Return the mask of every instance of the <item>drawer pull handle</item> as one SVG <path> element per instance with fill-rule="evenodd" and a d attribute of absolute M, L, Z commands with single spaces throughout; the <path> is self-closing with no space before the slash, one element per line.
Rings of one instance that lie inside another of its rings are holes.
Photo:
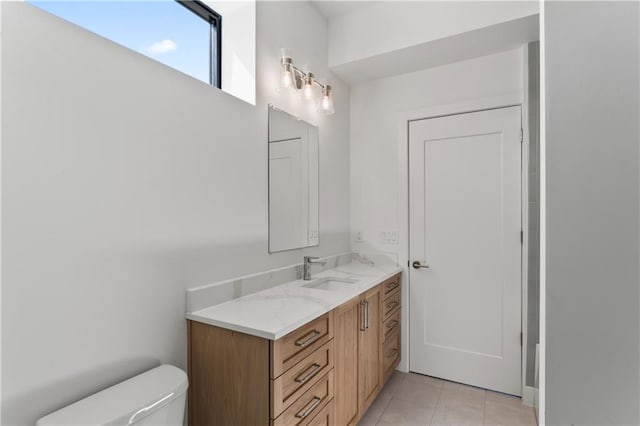
<path fill-rule="evenodd" d="M 399 286 L 399 282 L 397 281 L 392 283 L 387 287 L 386 292 L 387 295 L 389 293 L 398 287 Z"/>
<path fill-rule="evenodd" d="M 313 331 L 312 331 L 295 342 L 295 346 L 300 347 L 304 347 L 312 343 L 318 339 L 320 337 L 321 333 L 320 331 L 314 329 Z"/>
<path fill-rule="evenodd" d="M 398 353 L 398 349 L 396 349 L 394 348 L 386 357 L 387 359 L 392 358 Z"/>
<path fill-rule="evenodd" d="M 393 302 L 387 303 L 387 309 L 391 310 L 395 308 L 399 305 L 399 302 L 395 301 L 391 301 Z"/>
<path fill-rule="evenodd" d="M 367 301 L 365 301 L 365 322 L 365 329 L 368 329 L 369 327 L 369 302 Z"/>
<path fill-rule="evenodd" d="M 299 376 L 295 378 L 295 382 L 302 384 L 306 383 L 309 379 L 313 378 L 321 369 L 321 365 L 314 363 Z"/>
<path fill-rule="evenodd" d="M 307 417 L 320 403 L 322 399 L 316 396 L 310 402 L 302 411 L 298 412 L 295 416 L 296 418 L 303 419 Z"/>
<path fill-rule="evenodd" d="M 393 320 L 387 325 L 387 329 L 390 330 L 394 329 L 398 324 L 399 322 L 397 320 Z"/>

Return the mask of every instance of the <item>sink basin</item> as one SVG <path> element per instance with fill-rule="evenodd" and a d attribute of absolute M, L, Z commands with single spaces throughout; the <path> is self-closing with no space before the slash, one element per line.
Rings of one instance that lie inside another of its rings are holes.
<path fill-rule="evenodd" d="M 339 278 L 328 277 L 315 280 L 301 286 L 303 287 L 312 288 L 322 290 L 332 291 L 344 289 L 345 287 L 349 285 L 357 282 L 357 280 L 348 279 L 344 278 Z"/>

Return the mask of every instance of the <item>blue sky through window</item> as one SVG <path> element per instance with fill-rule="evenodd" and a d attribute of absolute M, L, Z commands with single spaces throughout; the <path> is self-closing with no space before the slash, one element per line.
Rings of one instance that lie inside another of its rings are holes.
<path fill-rule="evenodd" d="M 35 1 L 27 0 L 27 2 L 75 24 L 205 82 L 209 83 L 210 43 L 210 24 L 203 19 L 173 0 L 147 1 Z"/>

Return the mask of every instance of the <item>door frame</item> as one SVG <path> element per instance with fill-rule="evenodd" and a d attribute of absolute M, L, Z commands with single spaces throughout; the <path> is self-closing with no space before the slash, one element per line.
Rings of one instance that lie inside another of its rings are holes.
<path fill-rule="evenodd" d="M 401 303 L 404 307 L 401 320 L 402 344 L 401 352 L 403 355 L 398 368 L 402 372 L 410 371 L 411 361 L 409 357 L 410 297 L 409 260 L 409 123 L 413 121 L 515 106 L 521 106 L 521 120 L 523 132 L 521 175 L 521 206 L 523 238 L 521 257 L 521 324 L 523 347 L 522 345 L 521 372 L 522 400 L 524 404 L 533 406 L 533 388 L 526 386 L 526 364 L 535 360 L 526 360 L 528 280 L 528 243 L 529 239 L 528 228 L 528 180 L 529 170 L 528 166 L 529 148 L 527 103 L 522 92 L 514 92 L 502 96 L 482 98 L 397 113 L 398 134 L 398 263 L 403 269 Z"/>

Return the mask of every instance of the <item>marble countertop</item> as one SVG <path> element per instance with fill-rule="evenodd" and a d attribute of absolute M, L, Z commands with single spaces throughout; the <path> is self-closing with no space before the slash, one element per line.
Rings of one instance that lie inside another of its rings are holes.
<path fill-rule="evenodd" d="M 402 271 L 402 267 L 387 265 L 369 265 L 358 262 L 352 262 L 313 275 L 311 281 L 297 280 L 193 312 L 185 314 L 188 319 L 272 340 L 276 340 L 294 330 L 333 309 Z M 307 284 L 326 277 L 354 280 L 335 290 L 302 287 Z"/>

